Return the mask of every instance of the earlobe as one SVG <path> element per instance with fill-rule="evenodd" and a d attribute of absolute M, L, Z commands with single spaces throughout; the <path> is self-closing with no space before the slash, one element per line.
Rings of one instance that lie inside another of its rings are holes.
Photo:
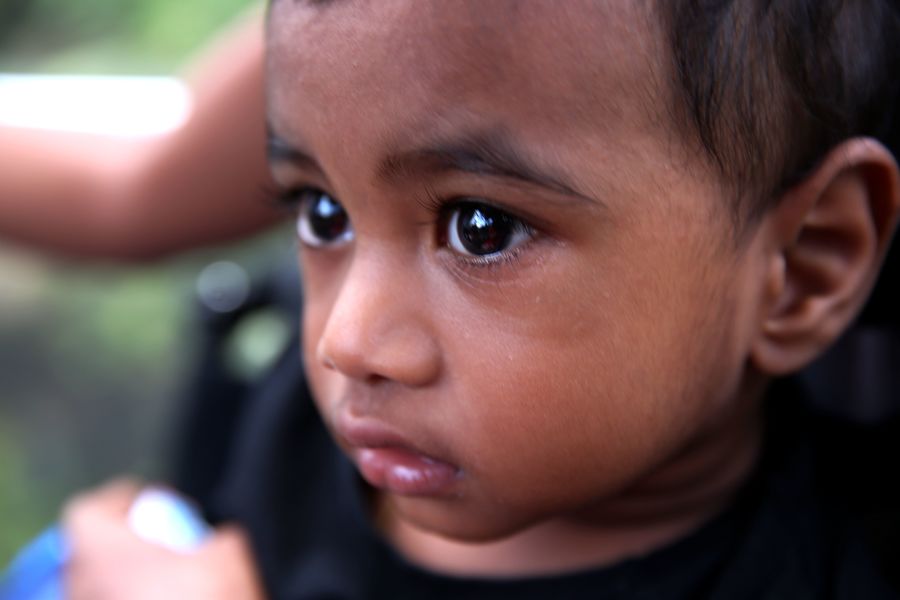
<path fill-rule="evenodd" d="M 900 207 L 900 177 L 894 157 L 880 143 L 867 139 L 852 139 L 836 147 L 810 176 L 784 194 L 779 204 L 764 217 L 768 239 L 767 299 L 758 336 L 752 350 L 752 360 L 759 370 L 770 375 L 781 375 L 801 369 L 836 340 L 852 321 L 863 305 L 873 285 L 894 229 Z"/>

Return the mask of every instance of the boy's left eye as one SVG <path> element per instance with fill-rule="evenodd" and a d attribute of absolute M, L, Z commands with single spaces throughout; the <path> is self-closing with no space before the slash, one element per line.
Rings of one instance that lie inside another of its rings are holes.
<path fill-rule="evenodd" d="M 534 229 L 521 220 L 500 209 L 490 205 L 473 201 L 465 201 L 457 204 L 449 209 L 446 224 L 446 243 L 454 251 L 465 256 L 477 257 L 485 259 L 490 259 L 515 248 L 528 241 L 534 236 Z"/>

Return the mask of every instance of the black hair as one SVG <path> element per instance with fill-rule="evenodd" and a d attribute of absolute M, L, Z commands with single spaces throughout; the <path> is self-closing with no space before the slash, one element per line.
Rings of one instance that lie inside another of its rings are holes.
<path fill-rule="evenodd" d="M 735 191 L 734 216 L 738 224 L 754 220 L 782 196 L 782 192 L 801 179 L 839 142 L 857 136 L 870 136 L 883 142 L 896 156 L 900 156 L 900 14 L 897 0 L 656 0 L 663 26 L 670 38 L 675 112 L 682 129 L 701 145 L 723 179 Z"/>

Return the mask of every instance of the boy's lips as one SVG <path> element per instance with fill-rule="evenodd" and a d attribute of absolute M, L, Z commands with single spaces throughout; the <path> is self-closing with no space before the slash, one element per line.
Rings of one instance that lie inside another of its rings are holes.
<path fill-rule="evenodd" d="M 413 496 L 436 496 L 451 493 L 460 476 L 460 468 L 427 455 L 402 436 L 375 421 L 356 418 L 343 413 L 334 426 L 339 439 L 349 450 L 363 477 L 374 487 L 397 494 Z"/>

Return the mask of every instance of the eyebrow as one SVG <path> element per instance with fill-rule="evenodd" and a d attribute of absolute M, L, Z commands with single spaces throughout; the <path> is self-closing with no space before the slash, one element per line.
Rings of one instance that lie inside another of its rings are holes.
<path fill-rule="evenodd" d="M 458 172 L 513 180 L 525 184 L 545 188 L 561 194 L 594 203 L 595 200 L 578 192 L 563 176 L 544 166 L 540 166 L 517 146 L 509 136 L 498 130 L 466 136 L 461 138 L 441 141 L 429 146 L 393 154 L 384 159 L 378 169 L 379 176 L 388 181 L 405 177 L 420 170 L 435 173 Z"/>
<path fill-rule="evenodd" d="M 286 162 L 291 163 L 301 168 L 323 172 L 323 170 L 317 162 L 311 156 L 292 146 L 285 140 L 274 133 L 269 126 L 267 136 L 267 155 L 270 162 Z"/>
<path fill-rule="evenodd" d="M 517 147 L 507 135 L 496 131 L 488 133 L 472 135 L 453 140 L 445 140 L 423 147 L 389 154 L 378 166 L 377 173 L 380 179 L 387 181 L 409 178 L 420 172 L 439 174 L 457 172 L 512 180 L 528 185 L 541 187 L 583 201 L 596 204 L 598 201 L 579 192 L 561 176 L 549 169 L 538 166 Z M 272 162 L 289 162 L 301 168 L 324 172 L 313 158 L 276 135 L 270 127 L 268 141 L 268 156 Z"/>

